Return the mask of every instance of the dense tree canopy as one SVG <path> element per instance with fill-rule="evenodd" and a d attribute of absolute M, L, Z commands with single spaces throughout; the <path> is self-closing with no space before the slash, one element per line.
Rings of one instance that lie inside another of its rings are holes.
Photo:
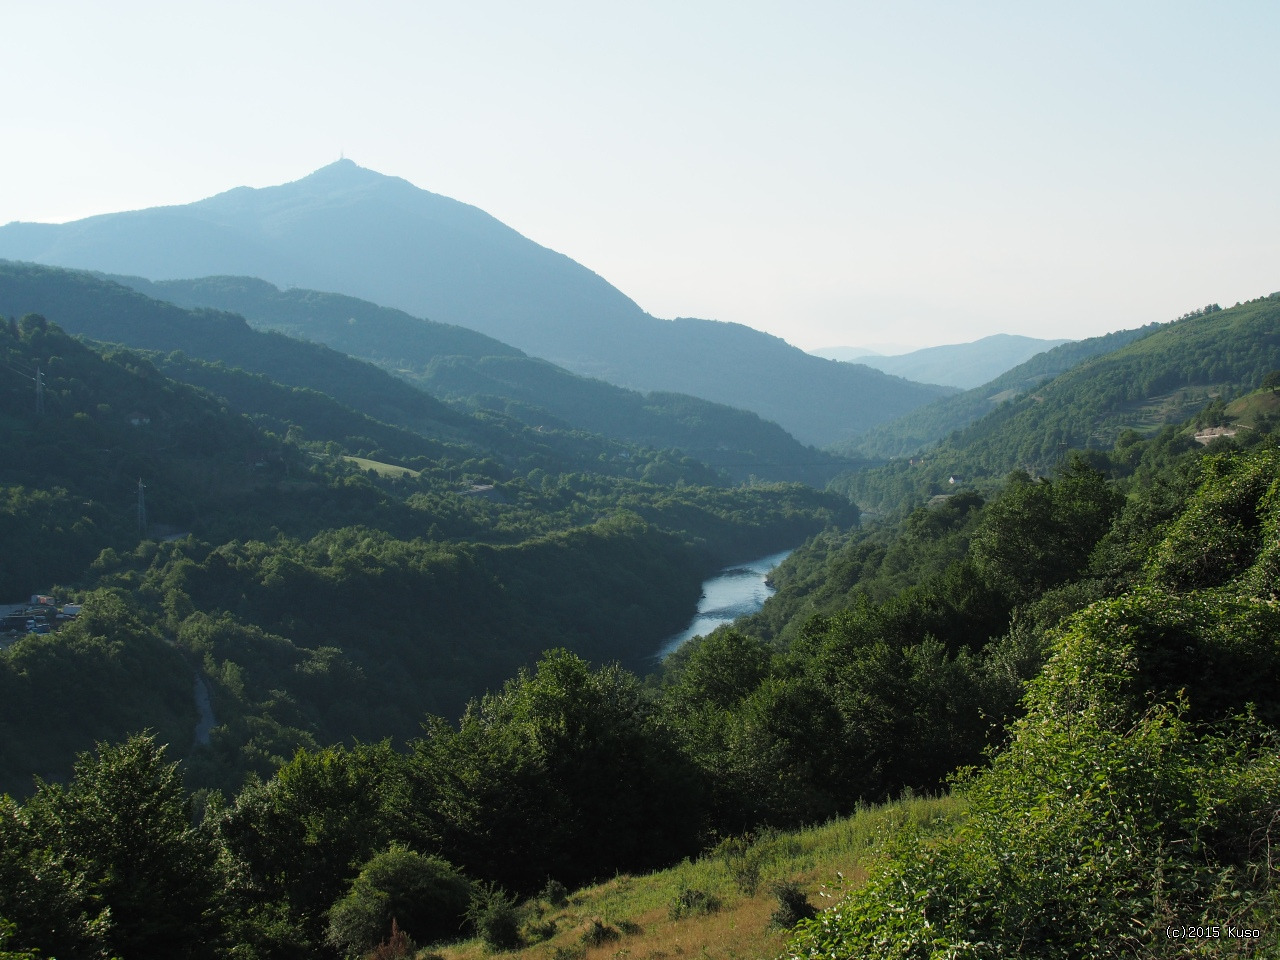
<path fill-rule="evenodd" d="M 1174 920 L 1273 923 L 1277 879 L 1265 852 L 1277 809 L 1280 654 L 1276 616 L 1280 471 L 1269 390 L 1209 406 L 1183 428 L 1119 431 L 1111 447 L 1062 457 L 1052 429 L 1024 437 L 1060 462 L 1037 477 L 1002 462 L 1016 436 L 989 420 L 968 450 L 1004 475 L 953 485 L 894 520 L 862 528 L 841 498 L 790 484 L 729 484 L 672 451 L 619 450 L 587 436 L 544 445 L 507 419 L 489 424 L 530 442 L 513 453 L 367 423 L 307 394 L 267 429 L 125 351 L 99 352 L 32 316 L 0 330 L 0 349 L 15 370 L 45 364 L 48 408 L 38 415 L 23 384 L 2 392 L 4 424 L 42 458 L 5 464 L 0 524 L 32 541 L 29 562 L 4 568 L 13 592 L 27 580 L 82 602 L 78 618 L 15 639 L 0 651 L 0 781 L 14 796 L 0 797 L 0 950 L 19 956 L 283 958 L 361 956 L 398 928 L 424 944 L 499 913 L 512 895 L 666 865 L 743 832 L 818 822 L 909 790 L 959 789 L 971 812 L 956 834 L 903 836 L 865 886 L 802 928 L 793 951 L 842 956 L 1174 956 L 1154 932 Z M 722 562 L 808 539 L 773 577 L 779 592 L 759 614 L 692 642 L 658 667 L 646 655 L 695 601 L 700 579 Z M 1122 361 L 1163 389 L 1179 359 L 1153 333 Z M 1246 333 L 1273 316 L 1269 299 L 1212 315 Z M 1201 447 L 1190 434 L 1248 409 L 1251 428 Z M 342 439 L 298 439 L 292 419 L 343 424 Z M 137 466 L 159 487 L 142 530 L 135 509 Z M 1215 363 L 1197 317 L 1185 318 L 1195 364 Z M 1214 375 L 1250 377 L 1254 360 L 1233 347 Z M 403 464 L 355 458 L 396 445 Z M 374 447 L 349 446 L 367 425 Z M 178 530 L 157 539 L 156 514 Z M 240 385 L 278 398 L 278 384 Z"/>

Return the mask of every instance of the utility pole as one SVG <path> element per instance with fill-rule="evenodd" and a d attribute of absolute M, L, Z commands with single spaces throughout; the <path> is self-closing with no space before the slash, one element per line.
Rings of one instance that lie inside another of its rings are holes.
<path fill-rule="evenodd" d="M 43 373 L 37 363 L 35 380 L 36 386 L 36 412 L 38 416 L 42 416 L 44 412 L 44 384 Z"/>
<path fill-rule="evenodd" d="M 137 486 L 137 512 L 139 531 L 140 537 L 146 538 L 147 522 L 145 500 L 145 487 L 140 477 Z"/>

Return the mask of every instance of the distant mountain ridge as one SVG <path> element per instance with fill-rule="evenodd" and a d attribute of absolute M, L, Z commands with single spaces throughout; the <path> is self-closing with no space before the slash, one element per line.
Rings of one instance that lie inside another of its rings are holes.
<path fill-rule="evenodd" d="M 878 426 L 851 443 L 839 447 L 848 455 L 873 459 L 916 454 L 933 446 L 955 431 L 966 428 L 1003 404 L 1012 401 L 1055 377 L 1091 359 L 1120 349 L 1157 331 L 1161 324 L 1152 323 L 1145 326 L 1078 341 L 1067 341 L 1049 350 L 1037 354 L 986 383 L 958 395 L 933 402 L 887 424 Z"/>
<path fill-rule="evenodd" d="M 983 388 L 963 394 L 949 404 L 915 414 L 866 437 L 853 451 L 864 456 L 892 455 L 892 444 L 913 443 L 903 454 L 929 446 L 922 457 L 900 457 L 887 466 L 833 482 L 863 507 L 896 507 L 956 489 L 952 477 L 964 484 L 985 479 L 988 483 L 1016 468 L 1033 474 L 1050 472 L 1070 450 L 1110 450 L 1200 415 L 1209 422 L 1225 416 L 1225 402 L 1261 387 L 1266 375 L 1280 366 L 1280 292 L 1222 309 L 1214 304 L 1165 324 L 1154 324 L 1062 346 L 1038 356 Z M 938 434 L 941 415 L 956 416 L 962 411 L 968 416 L 943 435 Z M 930 447 L 924 436 L 910 436 L 920 426 L 938 442 Z"/>
<path fill-rule="evenodd" d="M 426 318 L 465 326 L 577 372 L 635 389 L 680 392 L 751 411 L 776 422 L 806 444 L 825 445 L 852 437 L 949 391 L 862 368 L 835 364 L 809 355 L 780 339 L 737 324 L 695 319 L 659 320 L 589 269 L 520 235 L 483 211 L 342 160 L 295 182 L 261 189 L 242 187 L 187 205 L 101 215 L 62 225 L 13 223 L 0 227 L 0 257 L 165 280 L 214 275 L 256 276 L 277 285 L 339 292 Z"/>
<path fill-rule="evenodd" d="M 862 362 L 863 358 L 885 356 L 886 354 L 880 350 L 868 347 L 858 347 L 839 346 L 814 349 L 809 351 L 813 355 L 828 359 L 846 362 Z"/>
<path fill-rule="evenodd" d="M 683 395 L 643 395 L 568 372 L 471 330 L 421 320 L 350 297 L 302 290 L 283 291 L 253 278 L 212 278 L 187 284 L 123 278 L 119 282 L 84 272 L 0 260 L 0 315 L 45 314 L 69 332 L 165 354 L 176 352 L 266 376 L 290 387 L 318 391 L 383 423 L 436 438 L 463 441 L 488 449 L 550 440 L 552 432 L 588 432 L 626 444 L 666 450 L 674 447 L 739 479 L 795 480 L 821 486 L 841 468 L 840 459 L 803 446 L 780 427 L 751 413 Z M 468 409 L 494 411 L 530 427 L 547 429 L 513 440 L 508 431 L 436 399 L 462 400 Z M 303 339 L 251 327 L 241 313 L 250 315 Z M 210 389 L 225 390 L 209 381 L 210 371 L 198 372 L 198 383 Z M 362 428 L 368 437 L 379 430 L 371 426 Z"/>
<path fill-rule="evenodd" d="M 924 348 L 899 355 L 884 356 L 858 348 L 828 348 L 812 351 L 815 355 L 847 362 L 858 363 L 918 382 L 933 383 L 967 389 L 983 385 L 1034 356 L 1070 341 L 1063 339 L 1042 339 L 1010 334 L 996 334 L 966 343 L 950 344 Z"/>
<path fill-rule="evenodd" d="M 803 446 L 779 426 L 750 412 L 679 393 L 641 393 L 567 371 L 467 328 L 414 318 L 403 312 L 344 295 L 299 289 L 283 290 L 256 278 L 222 277 L 153 282 L 133 277 L 112 277 L 148 296 L 190 307 L 208 307 L 242 314 L 253 326 L 320 343 L 378 365 L 441 398 L 510 415 L 529 425 L 583 429 L 625 442 L 661 448 L 674 447 L 741 480 L 753 475 L 766 479 L 806 482 L 821 487 L 842 467 L 840 459 Z"/>
<path fill-rule="evenodd" d="M 30 313 L 40 313 L 70 334 L 162 353 L 177 351 L 269 376 L 281 383 L 296 387 L 321 388 L 337 401 L 377 417 L 386 423 L 429 434 L 469 428 L 468 418 L 432 396 L 351 357 L 316 343 L 304 343 L 276 334 L 253 331 L 241 316 L 213 310 L 192 311 L 147 297 L 131 289 L 79 271 L 0 261 L 0 314 L 17 317 Z"/>

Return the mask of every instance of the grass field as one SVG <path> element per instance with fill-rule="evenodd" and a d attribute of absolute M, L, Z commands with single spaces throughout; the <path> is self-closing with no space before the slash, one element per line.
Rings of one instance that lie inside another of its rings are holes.
<path fill-rule="evenodd" d="M 382 462 L 354 456 L 344 456 L 344 459 L 357 465 L 363 470 L 374 470 L 378 475 L 388 477 L 417 476 L 419 471 Z"/>
<path fill-rule="evenodd" d="M 1261 390 L 1239 398 L 1226 406 L 1225 414 L 1242 426 L 1253 427 L 1257 425 L 1258 418 L 1262 416 L 1274 416 L 1280 413 L 1280 395 L 1270 390 Z"/>
<path fill-rule="evenodd" d="M 772 890 L 779 881 L 795 881 L 818 909 L 832 904 L 840 886 L 860 884 L 880 844 L 907 825 L 943 829 L 965 814 L 961 802 L 946 795 L 939 798 L 914 798 L 860 810 L 849 818 L 791 833 L 767 832 L 752 838 L 732 838 L 695 860 L 645 876 L 621 875 L 603 883 L 573 892 L 559 908 L 542 898 L 523 904 L 525 947 L 499 955 L 524 960 L 673 960 L 680 958 L 735 960 L 777 957 L 784 949 L 787 933 L 770 922 L 779 903 Z M 418 951 L 419 959 L 435 954 L 451 960 L 477 960 L 495 955 L 479 939 Z"/>

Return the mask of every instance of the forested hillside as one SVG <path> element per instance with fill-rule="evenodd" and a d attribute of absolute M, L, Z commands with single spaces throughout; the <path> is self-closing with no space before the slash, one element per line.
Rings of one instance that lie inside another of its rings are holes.
<path fill-rule="evenodd" d="M 267 376 L 284 385 L 318 390 L 351 407 L 370 413 L 385 422 L 421 431 L 440 431 L 473 426 L 467 419 L 434 398 L 371 366 L 318 344 L 251 329 L 241 316 L 213 310 L 190 311 L 143 296 L 128 288 L 86 273 L 0 260 L 0 311 L 11 316 L 42 315 L 72 334 L 166 354 L 176 352 Z"/>
<path fill-rule="evenodd" d="M 149 296 L 88 273 L 0 261 L 0 313 L 41 312 L 71 332 L 165 354 L 174 365 L 193 358 L 260 375 L 287 386 L 321 393 L 387 424 L 489 447 L 510 445 L 513 431 L 494 425 L 512 417 L 558 445 L 576 442 L 565 434 L 588 432 L 628 445 L 665 450 L 674 448 L 735 478 L 797 481 L 822 486 L 848 462 L 803 446 L 776 425 L 750 413 L 684 395 L 642 394 L 572 374 L 470 330 L 416 319 L 354 298 L 302 290 L 283 291 L 249 278 L 221 278 L 153 284 L 133 278 L 119 278 L 140 287 Z M 466 410 L 489 411 L 499 417 L 467 417 L 435 399 L 453 400 Z M 213 390 L 210 371 L 195 373 L 196 382 Z M 194 306 L 194 310 L 175 308 L 166 298 Z M 241 378 L 238 387 L 222 384 L 237 394 L 249 385 Z M 246 315 L 263 329 L 252 329 L 238 313 Z"/>
<path fill-rule="evenodd" d="M 1174 428 L 1066 463 L 1044 479 L 1015 472 L 988 496 L 970 493 L 915 510 L 900 525 L 819 536 L 778 574 L 779 593 L 759 617 L 684 647 L 650 682 L 558 649 L 470 704 L 456 724 L 431 717 L 401 752 L 386 744 L 323 746 L 324 728 L 276 773 L 220 796 L 202 793 L 195 827 L 178 776 L 154 738 L 133 737 L 83 757 L 67 787 L 44 786 L 0 817 L 0 916 L 14 924 L 10 946 L 81 955 L 367 956 L 397 928 L 423 946 L 472 930 L 495 947 L 535 943 L 557 932 L 522 895 L 671 863 L 719 842 L 717 857 L 746 856 L 760 830 L 823 821 L 906 790 L 940 790 L 959 767 L 976 766 L 958 785 L 969 809 L 955 833 L 920 828 L 893 839 L 865 887 L 853 881 L 841 906 L 797 927 L 794 956 L 1178 957 L 1188 950 L 1167 931 L 1195 927 L 1242 930 L 1274 936 L 1276 876 L 1266 845 L 1280 801 L 1275 745 L 1280 674 L 1274 564 L 1280 460 L 1260 401 L 1244 403 L 1255 427 L 1206 449 Z M 337 689 L 363 689 L 359 723 L 394 707 L 378 663 L 407 678 L 417 668 L 392 637 L 411 627 L 394 598 L 417 598 L 419 568 L 439 587 L 417 614 L 447 621 L 441 602 L 501 604 L 498 594 L 466 594 L 474 567 L 510 584 L 563 555 L 588 590 L 625 591 L 633 576 L 597 583 L 613 536 L 635 549 L 642 520 L 623 518 L 523 543 L 514 550 L 475 545 L 463 554 L 359 530 L 224 546 L 154 545 L 100 562 L 104 583 L 72 635 L 130 637 L 135 650 L 176 622 L 178 647 L 202 657 L 218 699 L 254 736 L 239 755 L 246 770 L 295 724 L 337 722 L 307 713 Z M 352 643 L 309 649 L 304 640 L 335 616 Z M 19 642 L 5 661 L 26 677 L 44 637 Z M 342 612 L 382 587 L 373 630 Z M 744 488 L 740 505 L 760 525 L 778 510 Z M 131 864 L 162 863 L 143 898 Z M 720 494 L 707 490 L 688 515 L 714 516 Z M 235 724 L 190 764 L 213 763 Z M 127 819 L 129 844 L 97 841 Z M 589 634 L 629 619 L 603 611 Z M 496 620 L 521 623 L 518 607 L 496 607 Z M 421 650 L 430 660 L 459 655 L 447 646 Z M 266 685 L 292 674 L 289 691 Z"/>
<path fill-rule="evenodd" d="M 0 595 L 9 598 L 32 594 L 51 583 L 68 581 L 89 565 L 104 547 L 132 547 L 139 539 L 137 486 L 141 477 L 146 483 L 146 504 L 154 521 L 185 529 L 208 513 L 208 503 L 237 498 L 242 491 L 308 472 L 302 452 L 254 429 L 248 421 L 226 415 L 215 402 L 163 377 L 143 358 L 118 350 L 101 355 L 35 315 L 6 324 L 0 347 L 3 369 L 3 427 L 9 455 L 0 465 L 6 495 L 5 542 L 13 546 L 0 562 Z"/>
<path fill-rule="evenodd" d="M 1015 468 L 1034 473 L 1047 472 L 1072 449 L 1106 451 L 1116 444 L 1130 445 L 1142 435 L 1197 415 L 1210 421 L 1215 415 L 1212 405 L 1259 386 L 1265 373 L 1280 367 L 1280 293 L 1223 310 L 1213 306 L 1193 312 L 1121 348 L 1092 357 L 1056 375 L 1034 389 L 1003 402 L 991 412 L 954 433 L 925 454 L 844 478 L 833 484 L 865 507 L 878 510 L 894 509 L 932 495 L 946 494 L 982 478 L 998 477 Z M 1058 349 L 1082 347 L 1075 343 Z"/>
<path fill-rule="evenodd" d="M 51 632 L 24 635 L 0 652 L 0 785 L 19 795 L 31 790 L 33 773 L 55 781 L 66 776 L 74 752 L 146 727 L 160 732 L 188 762 L 189 783 L 235 786 L 250 772 L 267 775 L 302 745 L 411 736 L 427 713 L 454 713 L 549 648 L 562 645 L 598 662 L 618 660 L 640 668 L 695 604 L 700 580 L 719 565 L 796 544 L 819 529 L 857 519 L 847 502 L 803 486 L 726 486 L 706 465 L 666 452 L 630 448 L 589 435 L 546 436 L 507 419 L 448 411 L 445 428 L 427 435 L 376 421 L 320 394 L 180 357 L 147 358 L 116 347 L 93 348 L 34 314 L 0 332 L 6 376 L 2 420 L 9 449 L 25 451 L 0 468 L 6 506 L 0 521 L 9 551 L 0 570 L 1 597 L 12 602 L 40 592 L 84 604 L 77 619 Z M 209 694 L 214 719 L 196 743 L 197 677 Z M 207 382 L 226 402 L 168 378 L 161 369 Z M 73 705 L 51 713 L 40 706 L 53 702 Z M 398 466 L 368 458 L 393 454 Z"/>
<path fill-rule="evenodd" d="M 489 357 L 494 356 L 526 357 L 526 353 L 495 338 L 468 328 L 417 316 L 352 296 L 293 287 L 282 289 L 260 278 L 245 276 L 207 276 L 196 279 L 149 280 L 144 277 L 115 275 L 104 277 L 157 300 L 170 302 L 191 309 L 205 307 L 244 316 L 255 328 L 273 330 L 295 338 L 325 344 L 342 353 L 370 360 L 387 369 L 416 370 L 425 360 L 435 356 Z"/>
<path fill-rule="evenodd" d="M 1039 353 L 988 382 L 957 395 L 934 401 L 888 423 L 876 426 L 854 440 L 839 444 L 837 448 L 852 456 L 873 459 L 913 456 L 926 451 L 956 431 L 967 427 L 1004 403 L 1013 400 L 1088 359 L 1116 350 L 1155 331 L 1158 325 L 1150 325 L 1060 345 Z"/>
<path fill-rule="evenodd" d="M 470 409 L 486 409 L 512 416 L 533 427 L 585 430 L 628 443 L 659 448 L 674 447 L 741 480 L 752 475 L 765 479 L 808 482 L 821 487 L 845 465 L 840 458 L 804 447 L 778 426 L 746 411 L 683 394 L 629 391 L 597 379 L 577 375 L 468 329 L 419 319 L 351 297 L 300 289 L 281 290 L 263 281 L 238 276 L 152 282 L 131 277 L 112 278 L 150 296 L 189 307 L 209 307 L 241 313 L 254 326 L 321 343 L 373 363 L 443 399 L 455 401 Z"/>
<path fill-rule="evenodd" d="M 467 930 L 497 949 L 543 942 L 557 931 L 538 905 L 580 883 L 671 864 L 706 851 L 736 864 L 771 831 L 822 822 L 909 792 L 953 790 L 957 816 L 886 837 L 878 867 L 840 893 L 838 906 L 796 926 L 793 956 L 1069 958 L 1216 955 L 1276 934 L 1278 874 L 1269 852 L 1279 807 L 1280 644 L 1275 605 L 1280 459 L 1275 438 L 1280 357 L 1275 297 L 1191 317 L 1059 376 L 942 445 L 975 467 L 968 488 L 927 500 L 905 484 L 903 518 L 861 529 L 847 500 L 797 485 L 704 483 L 706 466 L 630 447 L 591 463 L 590 444 L 480 448 L 387 425 L 308 393 L 290 408 L 288 388 L 177 356 L 156 362 L 207 380 L 253 414 L 240 416 L 136 354 L 72 340 L 43 318 L 27 317 L 0 332 L 12 381 L 2 413 L 15 445 L 38 448 L 41 462 L 7 461 L 6 543 L 31 538 L 32 564 L 6 568 L 15 588 L 37 572 L 68 586 L 31 585 L 84 603 L 79 617 L 48 633 L 27 633 L 0 652 L 1 783 L 17 798 L 0 800 L 0 949 L 70 956 L 371 957 L 405 936 L 427 951 Z M 694 602 L 700 577 L 727 558 L 809 538 L 774 575 L 778 591 L 759 614 L 646 664 L 647 642 Z M 1056 451 L 1060 433 L 1083 417 L 1090 448 L 1060 455 L 1035 474 L 1004 465 L 1025 451 Z M 185 499 L 157 497 L 142 530 L 127 497 L 136 467 L 154 471 L 146 489 L 182 489 Z M 351 460 L 367 439 L 404 463 Z M 153 536 L 170 515 L 185 524 L 169 541 Z"/>
<path fill-rule="evenodd" d="M 803 443 L 823 447 L 904 413 L 951 390 L 911 382 L 866 368 L 822 361 L 775 337 L 738 324 L 699 319 L 664 320 L 648 315 L 630 298 L 589 269 L 524 237 L 481 210 L 342 159 L 294 182 L 260 189 L 241 187 L 190 204 L 104 215 L 66 224 L 8 224 L 0 227 L 0 257 L 163 280 L 218 275 L 259 277 L 273 284 L 333 291 L 482 332 L 571 371 L 635 390 L 682 393 L 745 410 L 778 424 Z M 22 308 L 53 313 L 48 306 Z"/>

